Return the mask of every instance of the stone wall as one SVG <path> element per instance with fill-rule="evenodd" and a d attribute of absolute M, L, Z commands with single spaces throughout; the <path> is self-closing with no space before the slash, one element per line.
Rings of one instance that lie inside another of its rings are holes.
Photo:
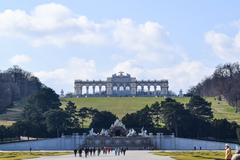
<path fill-rule="evenodd" d="M 86 136 L 75 134 L 76 135 L 70 136 L 64 136 L 60 138 L 45 139 L 41 140 L 23 142 L 13 143 L 4 144 L 0 144 L 0 150 L 30 150 L 30 146 L 33 150 L 71 150 L 80 146 L 82 146 L 85 144 Z M 158 134 L 147 138 L 149 138 L 150 139 L 151 145 L 154 149 L 167 150 L 193 150 L 195 146 L 199 151 L 200 147 L 204 150 L 223 150 L 226 143 L 213 141 L 207 141 L 194 139 L 178 138 L 173 136 L 175 135 L 166 135 Z M 129 148 L 132 149 L 144 149 L 142 148 L 143 144 L 139 143 L 139 147 L 133 146 L 135 147 Z M 125 141 L 130 140 L 126 137 L 127 138 L 121 137 L 123 138 L 116 138 L 119 140 Z M 237 145 L 236 144 L 232 144 L 230 143 L 231 148 L 235 149 Z M 138 144 L 139 138 L 135 138 L 136 142 L 135 144 Z M 131 137 L 131 141 L 134 141 L 134 137 Z M 96 141 L 98 141 L 98 138 L 95 138 Z M 121 143 L 123 142 L 118 142 Z"/>

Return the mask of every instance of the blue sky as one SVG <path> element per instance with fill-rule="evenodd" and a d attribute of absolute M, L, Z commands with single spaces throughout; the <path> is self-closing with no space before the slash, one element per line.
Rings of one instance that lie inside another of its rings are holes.
<path fill-rule="evenodd" d="M 17 0 L 6 1 L 0 0 L 0 69 L 4 70 L 16 64 L 38 76 L 43 83 L 53 88 L 58 92 L 63 89 L 67 92 L 73 91 L 73 83 L 74 79 L 104 79 L 114 73 L 120 71 L 125 71 L 140 79 L 169 79 L 170 89 L 177 92 L 182 88 L 185 92 L 190 86 L 194 85 L 212 72 L 217 65 L 229 62 L 235 62 L 239 61 L 240 55 L 240 34 L 239 30 L 240 24 L 240 14 L 239 9 L 240 5 L 240 1 L 208 0 L 195 1 L 191 0 L 178 1 L 174 0 L 163 1 L 157 0 L 133 0 L 129 1 L 125 0 L 118 1 L 108 0 L 96 1 L 90 0 L 86 1 L 78 0 L 41 1 Z"/>

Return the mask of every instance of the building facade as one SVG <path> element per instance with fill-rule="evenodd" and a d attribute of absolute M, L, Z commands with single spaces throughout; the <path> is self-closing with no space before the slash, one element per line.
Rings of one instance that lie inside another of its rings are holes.
<path fill-rule="evenodd" d="M 110 77 L 108 77 L 106 81 L 98 80 L 87 81 L 79 80 L 75 80 L 74 84 L 75 94 L 75 95 L 79 97 L 86 96 L 164 96 L 168 95 L 168 80 L 138 80 L 134 77 L 133 76 L 132 78 L 130 74 L 125 74 L 122 72 L 117 73 L 119 74 L 114 74 Z"/>

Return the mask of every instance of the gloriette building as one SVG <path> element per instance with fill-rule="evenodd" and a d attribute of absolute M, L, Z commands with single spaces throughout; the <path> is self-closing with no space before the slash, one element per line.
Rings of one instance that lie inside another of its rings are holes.
<path fill-rule="evenodd" d="M 164 96 L 168 95 L 168 80 L 138 80 L 134 77 L 133 76 L 132 78 L 130 74 L 125 74 L 122 72 L 117 73 L 119 74 L 113 74 L 112 77 L 108 77 L 106 81 L 98 80 L 91 80 L 93 81 L 85 80 L 87 81 L 79 80 L 75 80 L 74 84 L 75 94 L 75 95 L 79 97 L 88 96 Z"/>

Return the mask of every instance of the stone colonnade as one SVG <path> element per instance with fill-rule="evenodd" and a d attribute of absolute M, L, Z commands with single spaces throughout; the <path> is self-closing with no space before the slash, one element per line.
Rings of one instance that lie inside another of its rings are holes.
<path fill-rule="evenodd" d="M 85 95 L 89 95 L 90 94 L 89 91 L 90 87 L 92 87 L 92 93 L 93 95 L 97 94 L 102 95 L 104 91 L 105 92 L 106 92 L 106 88 L 107 88 L 106 82 L 102 81 L 75 81 L 75 94 L 78 96 L 82 96 L 84 94 L 83 91 L 84 86 L 85 88 Z M 98 88 L 98 92 L 96 92 L 96 88 Z"/>
<path fill-rule="evenodd" d="M 147 96 L 163 96 L 168 94 L 168 82 L 167 80 L 155 81 L 143 81 L 127 82 L 123 82 L 115 83 L 117 82 L 99 81 L 88 81 L 76 80 L 75 83 L 75 95 L 80 97 L 83 96 L 136 96 L 140 95 Z M 83 88 L 85 89 L 85 93 L 83 93 Z M 89 91 L 91 87 L 91 95 Z M 98 92 L 96 92 L 96 88 L 98 88 Z"/>

